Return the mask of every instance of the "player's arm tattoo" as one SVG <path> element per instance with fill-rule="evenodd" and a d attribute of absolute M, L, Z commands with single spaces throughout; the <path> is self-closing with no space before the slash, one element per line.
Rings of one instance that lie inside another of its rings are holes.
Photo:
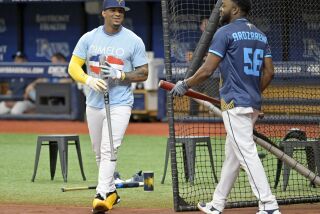
<path fill-rule="evenodd" d="M 148 76 L 148 64 L 146 64 L 141 66 L 134 68 L 136 69 L 130 72 L 126 72 L 125 75 L 125 79 L 123 80 L 134 82 L 139 82 L 147 80 Z"/>

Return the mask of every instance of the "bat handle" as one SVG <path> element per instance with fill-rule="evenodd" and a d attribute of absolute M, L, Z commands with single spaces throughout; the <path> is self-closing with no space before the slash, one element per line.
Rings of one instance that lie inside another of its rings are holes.
<path fill-rule="evenodd" d="M 110 160 L 111 161 L 115 162 L 117 159 L 115 153 L 113 139 L 112 128 L 111 121 L 111 117 L 109 99 L 109 92 L 107 89 L 104 93 L 104 97 L 106 113 L 108 129 L 109 135 L 110 147 L 110 151 L 111 155 Z"/>

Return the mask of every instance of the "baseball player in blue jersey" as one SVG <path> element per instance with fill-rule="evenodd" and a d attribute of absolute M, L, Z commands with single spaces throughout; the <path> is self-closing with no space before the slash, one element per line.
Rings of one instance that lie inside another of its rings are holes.
<path fill-rule="evenodd" d="M 198 208 L 205 213 L 212 214 L 221 214 L 224 208 L 229 194 L 239 173 L 240 168 L 245 169 L 253 192 L 257 198 L 259 203 L 259 210 L 256 214 L 280 214 L 279 208 L 275 197 L 272 193 L 262 164 L 258 156 L 256 146 L 253 140 L 253 128 L 261 107 L 261 93 L 269 84 L 273 77 L 274 71 L 271 53 L 266 36 L 255 26 L 248 21 L 246 17 L 251 8 L 251 0 L 223 0 L 220 10 L 220 22 L 225 25 L 217 31 L 214 36 L 205 62 L 196 72 L 193 76 L 177 83 L 170 93 L 174 96 L 183 96 L 189 88 L 200 83 L 208 78 L 218 67 L 221 73 L 220 78 L 220 91 L 222 114 L 224 124 L 227 134 L 225 148 L 225 159 L 222 167 L 221 178 L 215 190 L 212 201 L 208 203 L 199 203 Z"/>
<path fill-rule="evenodd" d="M 112 209 L 113 205 L 119 202 L 120 198 L 117 194 L 113 176 L 116 166 L 116 162 L 111 160 L 111 153 L 107 119 L 103 94 L 108 86 L 112 132 L 115 155 L 122 141 L 124 135 L 129 122 L 134 99 L 131 87 L 131 82 L 136 82 L 145 81 L 148 76 L 148 65 L 144 43 L 138 36 L 128 29 L 122 26 L 125 12 L 129 10 L 125 5 L 125 0 L 104 0 L 102 15 L 104 19 L 104 24 L 83 35 L 78 42 L 74 50 L 69 66 L 69 72 L 73 79 L 86 85 L 90 89 L 86 95 L 86 113 L 90 137 L 99 170 L 98 183 L 95 197 L 93 201 L 93 213 L 103 213 L 108 210 Z M 100 64 L 99 61 L 101 54 L 106 63 Z M 87 70 L 87 74 L 83 71 L 82 66 L 86 64 Z"/>

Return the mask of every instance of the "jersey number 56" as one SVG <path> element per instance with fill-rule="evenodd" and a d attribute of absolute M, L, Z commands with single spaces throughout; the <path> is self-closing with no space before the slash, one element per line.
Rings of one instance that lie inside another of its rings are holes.
<path fill-rule="evenodd" d="M 244 59 L 244 71 L 247 75 L 260 76 L 260 72 L 263 60 L 263 56 L 264 52 L 262 49 L 257 49 L 253 50 L 252 48 L 245 48 L 243 49 Z"/>

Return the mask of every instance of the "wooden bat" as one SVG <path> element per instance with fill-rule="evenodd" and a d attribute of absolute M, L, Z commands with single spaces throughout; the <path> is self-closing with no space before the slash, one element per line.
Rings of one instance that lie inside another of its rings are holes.
<path fill-rule="evenodd" d="M 144 183 L 142 182 L 126 182 L 122 183 L 116 183 L 115 185 L 117 189 L 124 188 L 133 188 L 140 187 L 144 186 Z M 80 187 L 62 187 L 61 190 L 63 192 L 74 191 L 81 190 L 96 189 L 97 186 L 84 186 Z"/>
<path fill-rule="evenodd" d="M 201 93 L 195 91 L 191 89 L 189 89 L 185 95 L 190 97 L 200 99 L 205 101 L 209 101 L 211 103 L 215 105 L 220 106 L 220 100 L 213 98 Z M 176 85 L 172 83 L 167 81 L 161 80 L 160 79 L 159 86 L 161 88 L 169 91 Z"/>
<path fill-rule="evenodd" d="M 255 130 L 254 129 L 254 133 L 253 138 L 256 143 L 274 155 L 279 159 L 303 176 L 310 180 L 312 182 L 317 185 L 320 185 L 320 177 L 318 176 L 313 172 L 301 164 L 278 148 L 276 147 L 274 143 L 272 144 L 261 138 L 256 135 L 259 135 L 264 136 Z M 199 92 L 193 91 L 189 89 L 187 93 L 185 95 L 191 97 L 197 102 L 202 105 L 206 107 L 213 113 L 217 116 L 222 117 L 222 114 L 220 109 L 213 105 L 214 104 L 216 103 L 216 99 L 210 97 Z M 171 90 L 174 86 L 174 84 L 161 80 L 159 83 L 159 87 L 164 89 L 167 90 Z M 201 99 L 204 98 L 206 99 Z M 213 102 L 211 101 L 214 100 Z"/>

